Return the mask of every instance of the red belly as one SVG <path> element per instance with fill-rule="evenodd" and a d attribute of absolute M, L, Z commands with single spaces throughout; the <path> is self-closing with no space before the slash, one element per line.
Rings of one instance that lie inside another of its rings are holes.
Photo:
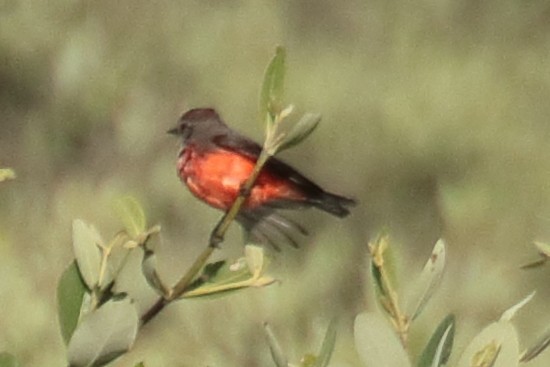
<path fill-rule="evenodd" d="M 239 155 L 229 151 L 220 149 L 207 154 L 198 154 L 194 150 L 186 148 L 182 153 L 178 162 L 178 170 L 180 177 L 194 195 L 214 207 L 226 210 L 230 207 L 236 198 L 242 185 L 250 175 L 256 162 L 248 157 Z M 275 176 L 264 169 L 260 174 L 244 206 L 248 208 L 254 208 L 274 200 L 289 200 L 302 201 L 304 197 L 293 184 L 280 177 Z"/>

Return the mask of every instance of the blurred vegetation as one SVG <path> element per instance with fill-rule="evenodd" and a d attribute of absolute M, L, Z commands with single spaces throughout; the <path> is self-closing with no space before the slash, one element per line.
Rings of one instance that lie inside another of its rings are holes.
<path fill-rule="evenodd" d="M 294 216 L 313 232 L 301 249 L 276 254 L 270 267 L 282 284 L 205 302 L 183 302 L 168 309 L 144 330 L 133 350 L 119 362 L 124 367 L 143 359 L 148 367 L 170 365 L 263 366 L 272 363 L 263 335 L 263 322 L 268 321 L 292 360 L 321 344 L 328 320 L 336 313 L 341 317 L 340 330 L 331 366 L 358 366 L 351 335 L 353 316 L 374 302 L 367 291 L 367 240 L 385 225 L 395 238 L 404 272 L 421 269 L 437 237 L 447 238 L 448 267 L 440 289 L 410 332 L 422 340 L 450 310 L 458 316 L 454 349 L 462 350 L 479 329 L 535 288 L 538 295 L 515 320 L 522 337 L 534 339 L 549 320 L 549 267 L 520 271 L 519 266 L 537 257 L 532 241 L 547 241 L 550 234 L 550 122 L 549 4 L 542 0 L 436 1 L 278 1 L 49 1 L 0 1 L 0 167 L 12 167 L 18 178 L 0 183 L 0 296 L 4 316 L 0 319 L 0 345 L 26 365 L 64 365 L 64 348 L 55 317 L 55 285 L 71 259 L 71 222 L 78 217 L 95 224 L 107 238 L 122 226 L 113 213 L 113 200 L 125 194 L 136 195 L 145 206 L 150 220 L 163 226 L 163 242 L 157 258 L 163 278 L 175 281 L 204 245 L 220 213 L 195 200 L 180 184 L 174 172 L 178 143 L 165 134 L 185 109 L 200 106 L 215 106 L 231 126 L 261 141 L 263 132 L 257 109 L 262 74 L 276 44 L 287 46 L 287 101 L 324 116 L 320 126 L 306 142 L 281 156 L 328 189 L 356 197 L 360 203 L 350 218 L 340 221 L 313 211 Z M 230 257 L 242 253 L 240 233 L 235 227 L 221 252 Z M 550 360 L 548 352 L 529 365 L 546 367 Z M 138 292 L 144 288 L 142 281 L 126 280 Z"/>

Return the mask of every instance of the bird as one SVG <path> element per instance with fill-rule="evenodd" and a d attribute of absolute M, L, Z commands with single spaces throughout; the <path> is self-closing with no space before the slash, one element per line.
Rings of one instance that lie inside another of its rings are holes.
<path fill-rule="evenodd" d="M 183 113 L 176 126 L 167 132 L 179 137 L 182 143 L 177 160 L 177 175 L 195 197 L 213 207 L 223 211 L 229 210 L 252 171 L 263 147 L 251 139 L 230 128 L 213 108 L 195 108 Z M 262 169 L 235 219 L 244 229 L 247 241 L 255 243 L 272 245 L 276 250 L 280 250 L 280 243 L 287 243 L 298 248 L 297 234 L 308 235 L 308 231 L 301 225 L 279 213 L 277 209 L 302 209 L 314 207 L 342 219 L 350 214 L 350 208 L 357 204 L 354 199 L 326 191 L 318 185 L 288 164 L 277 158 L 271 156 Z"/>

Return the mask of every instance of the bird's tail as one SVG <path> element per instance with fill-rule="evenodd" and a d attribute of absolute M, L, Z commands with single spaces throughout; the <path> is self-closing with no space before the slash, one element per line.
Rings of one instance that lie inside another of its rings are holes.
<path fill-rule="evenodd" d="M 312 200 L 312 204 L 319 209 L 338 217 L 344 217 L 350 214 L 349 208 L 354 206 L 357 204 L 356 200 L 346 197 L 338 195 L 323 191 L 321 195 L 317 199 Z"/>

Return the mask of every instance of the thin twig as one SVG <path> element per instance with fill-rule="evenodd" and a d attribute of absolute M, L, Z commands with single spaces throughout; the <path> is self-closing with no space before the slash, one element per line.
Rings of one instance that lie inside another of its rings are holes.
<path fill-rule="evenodd" d="M 209 245 L 204 249 L 198 257 L 197 257 L 192 265 L 185 274 L 172 289 L 170 293 L 167 298 L 167 301 L 172 301 L 177 299 L 184 293 L 188 286 L 203 267 L 216 248 Z"/>

